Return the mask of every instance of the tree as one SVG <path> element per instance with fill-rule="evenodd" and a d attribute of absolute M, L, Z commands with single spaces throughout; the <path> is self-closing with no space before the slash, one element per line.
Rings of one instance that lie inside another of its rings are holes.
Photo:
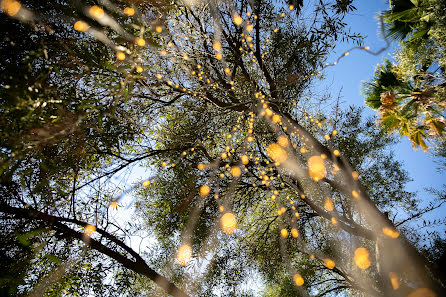
<path fill-rule="evenodd" d="M 444 32 L 445 22 L 440 10 L 445 5 L 440 1 L 392 1 L 391 9 L 382 13 L 386 26 L 386 37 L 400 41 L 400 48 L 394 56 L 395 64 L 386 59 L 383 64 L 377 67 L 373 81 L 364 85 L 365 102 L 370 107 L 379 111 L 378 125 L 390 133 L 398 131 L 401 136 L 408 136 L 414 147 L 421 146 L 423 150 L 428 149 L 425 139 L 438 143 L 444 142 L 445 121 L 444 116 L 445 104 L 444 49 Z"/>
<path fill-rule="evenodd" d="M 33 59 L 9 49 L 29 33 L 26 26 L 7 19 L 18 26 L 5 48 L 12 57 L 6 60 L 6 67 L 19 64 L 31 75 L 25 77 L 28 84 L 40 76 L 37 84 L 24 89 L 22 76 L 2 74 L 2 116 L 7 122 L 2 141 L 2 184 L 1 207 L 5 246 L 14 246 L 14 250 L 4 250 L 2 256 L 8 265 L 25 254 L 23 263 L 40 263 L 24 273 L 22 293 L 63 295 L 65 291 L 114 295 L 122 290 L 129 295 L 164 292 L 176 296 L 199 293 L 208 296 L 220 288 L 217 281 L 224 280 L 232 295 L 243 295 L 239 285 L 249 274 L 257 271 L 288 294 L 307 294 L 302 285 L 326 289 L 325 294 L 341 290 L 377 296 L 406 295 L 408 291 L 433 290 L 441 294 L 442 284 L 436 267 L 403 236 L 384 212 L 393 203 L 412 208 L 412 196 L 401 189 L 407 177 L 392 160 L 360 170 L 372 157 L 379 156 L 390 138 L 377 134 L 360 136 L 358 111 L 353 110 L 345 117 L 323 118 L 304 96 L 322 70 L 324 59 L 335 42 L 343 39 L 360 42 L 360 36 L 350 33 L 343 22 L 345 14 L 355 10 L 350 1 L 322 2 L 316 4 L 314 17 L 309 24 L 298 3 L 284 6 L 270 1 L 198 4 L 166 3 L 125 7 L 120 3 L 80 7 L 72 14 L 63 2 L 49 10 L 47 3 L 24 3 L 15 11 L 18 1 L 2 1 L 3 9 L 11 16 L 30 23 L 37 30 L 35 42 L 27 45 L 40 50 Z M 110 208 L 117 207 L 123 190 L 111 178 L 140 161 L 144 162 L 154 176 L 138 184 L 136 207 L 144 225 L 134 223 L 123 228 L 112 217 Z M 160 250 L 149 250 L 149 256 L 137 252 L 126 243 L 130 235 L 148 230 L 155 232 Z M 178 265 L 207 268 L 204 277 L 191 279 L 191 271 Z M 259 225 L 265 231 L 265 245 L 253 237 L 244 241 Z M 95 281 L 84 288 L 78 275 L 87 271 Z M 78 68 L 64 62 L 67 56 L 82 59 Z M 372 280 L 369 284 L 352 272 L 353 266 L 365 271 L 360 274 Z M 71 35 L 79 53 L 64 49 Z M 41 99 L 40 109 L 30 109 L 24 104 L 30 95 L 32 106 Z M 295 245 L 305 257 L 297 267 L 299 258 L 291 250 Z M 54 29 L 51 24 L 66 24 L 62 17 L 69 16 L 69 25 Z M 399 250 L 402 257 L 388 258 L 391 249 Z M 108 283 L 100 281 L 111 274 L 119 281 Z M 64 123 L 49 123 L 55 117 L 64 119 Z M 380 255 L 375 262 L 371 257 L 380 250 Z M 47 98 L 56 98 L 63 102 L 48 102 Z M 355 248 L 355 258 L 351 258 L 351 245 Z M 311 242 L 311 231 L 319 235 Z M 266 254 L 270 245 L 275 255 Z M 335 280 L 326 279 L 327 275 L 335 275 Z M 372 124 L 364 126 L 372 133 Z M 276 263 L 284 263 L 276 272 Z M 342 130 L 348 137 L 337 136 Z M 384 178 L 393 177 L 393 184 Z"/>

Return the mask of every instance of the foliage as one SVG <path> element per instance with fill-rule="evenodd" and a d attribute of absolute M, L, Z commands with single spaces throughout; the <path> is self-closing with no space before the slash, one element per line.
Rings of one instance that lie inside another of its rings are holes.
<path fill-rule="evenodd" d="M 344 22 L 345 15 L 355 10 L 352 1 L 316 1 L 313 12 L 306 14 L 301 1 L 282 3 L 276 1 L 194 2 L 104 2 L 70 6 L 67 2 L 23 1 L 2 0 L 2 23 L 11 28 L 2 43 L 0 110 L 2 123 L 0 187 L 2 262 L 8 270 L 1 288 L 11 294 L 46 296 L 80 295 L 123 296 L 167 295 L 180 296 L 254 296 L 258 285 L 266 285 L 261 294 L 282 296 L 350 294 L 407 296 L 405 289 L 413 283 L 442 293 L 437 267 L 399 231 L 387 215 L 397 209 L 416 219 L 418 213 L 438 208 L 418 209 L 413 195 L 403 189 L 409 177 L 386 149 L 395 140 L 375 130 L 370 120 L 363 121 L 357 108 L 327 116 L 320 114 L 307 95 L 322 73 L 325 59 L 338 40 L 361 44 L 361 36 L 351 32 Z M 130 186 L 124 181 L 133 167 L 150 173 Z M 369 265 L 361 268 L 351 255 L 360 247 L 367 251 Z M 398 273 L 402 290 L 393 290 L 388 272 Z M 388 262 L 388 251 L 398 250 L 400 256 Z M 311 168 L 311 158 L 316 159 L 320 169 Z M 133 204 L 121 207 L 128 196 Z"/>
<path fill-rule="evenodd" d="M 444 15 L 441 11 L 445 4 L 441 1 L 422 0 L 424 1 L 392 1 L 391 9 L 382 13 L 386 26 L 386 36 L 400 41 L 400 48 L 394 55 L 395 63 L 385 60 L 383 64 L 378 66 L 373 80 L 364 84 L 365 101 L 368 106 L 379 111 L 378 126 L 389 132 L 398 131 L 400 135 L 408 137 L 415 148 L 419 146 L 425 151 L 428 147 L 426 140 L 436 143 L 441 143 L 445 141 L 444 134 L 446 123 L 444 116 L 446 105 L 446 96 L 444 68 L 445 54 L 445 28 Z"/>

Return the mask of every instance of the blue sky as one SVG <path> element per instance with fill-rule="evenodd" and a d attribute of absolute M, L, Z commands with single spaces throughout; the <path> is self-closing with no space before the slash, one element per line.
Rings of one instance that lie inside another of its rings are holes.
<path fill-rule="evenodd" d="M 363 51 L 356 50 L 349 53 L 351 54 L 344 58 L 334 67 L 329 67 L 325 72 L 327 78 L 325 82 L 330 84 L 332 95 L 336 96 L 341 88 L 344 106 L 353 104 L 357 106 L 364 106 L 364 99 L 361 93 L 361 85 L 363 81 L 368 81 L 372 78 L 376 65 L 380 64 L 385 57 L 390 58 L 391 54 L 399 44 L 392 44 L 386 51 L 377 56 L 371 55 Z M 440 189 L 446 180 L 446 171 L 440 172 L 438 170 L 439 165 L 434 162 L 434 158 L 431 154 L 424 152 L 420 149 L 415 151 L 408 140 L 404 138 L 393 148 L 396 158 L 401 161 L 408 172 L 413 181 L 408 184 L 408 191 L 418 191 L 418 197 L 426 202 L 430 195 L 425 193 L 424 188 L 429 187 Z M 377 51 L 386 46 L 386 42 L 381 38 L 379 23 L 376 18 L 379 12 L 388 9 L 388 4 L 383 0 L 359 0 L 354 3 L 357 9 L 354 14 L 346 17 L 346 23 L 351 26 L 352 31 L 360 33 L 366 37 L 364 46 L 369 46 L 371 51 Z M 352 47 L 352 45 L 345 44 L 337 47 L 336 52 L 332 54 L 328 62 L 332 62 L 338 58 L 342 53 Z M 429 217 L 437 217 L 443 218 L 446 207 L 443 207 L 443 215 L 441 210 L 434 211 Z M 373 110 L 366 107 L 364 111 L 367 116 L 376 114 Z"/>

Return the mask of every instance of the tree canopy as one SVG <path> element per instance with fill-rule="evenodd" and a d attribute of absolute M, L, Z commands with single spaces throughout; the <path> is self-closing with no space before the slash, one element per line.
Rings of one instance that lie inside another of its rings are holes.
<path fill-rule="evenodd" d="M 4 267 L 0 285 L 2 294 L 14 296 L 308 296 L 441 296 L 445 290 L 443 267 L 445 242 L 437 232 L 425 238 L 407 223 L 444 204 L 444 193 L 426 207 L 420 206 L 415 194 L 405 190 L 408 175 L 389 148 L 396 138 L 375 128 L 374 119 L 364 119 L 361 108 L 339 106 L 332 97 L 332 110 L 328 113 L 319 107 L 326 98 L 313 92 L 313 86 L 322 79 L 325 67 L 337 65 L 325 61 L 338 42 L 352 42 L 354 50 L 370 51 L 359 33 L 351 31 L 345 21 L 346 15 L 355 11 L 353 1 L 231 1 L 104 1 L 94 2 L 2 0 L 0 22 L 7 29 L 0 42 L 1 162 L 0 172 L 1 260 Z M 131 178 L 138 171 L 142 179 Z M 421 247 L 423 239 L 429 248 Z"/>

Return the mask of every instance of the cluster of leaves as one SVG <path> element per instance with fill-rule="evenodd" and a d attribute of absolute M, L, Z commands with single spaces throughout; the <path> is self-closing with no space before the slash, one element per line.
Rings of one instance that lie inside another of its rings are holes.
<path fill-rule="evenodd" d="M 433 146 L 444 144 L 446 123 L 444 115 L 446 106 L 445 69 L 445 34 L 444 1 L 422 0 L 400 1 L 391 1 L 391 9 L 382 13 L 382 17 L 385 23 L 386 37 L 400 41 L 400 48 L 394 55 L 394 64 L 387 60 L 381 65 L 377 67 L 373 81 L 364 85 L 365 101 L 368 106 L 374 109 L 378 109 L 379 116 L 378 125 L 386 131 L 391 132 L 398 131 L 400 135 L 408 137 L 415 148 L 419 146 L 425 151 L 428 147 L 426 140 L 432 141 Z"/>

